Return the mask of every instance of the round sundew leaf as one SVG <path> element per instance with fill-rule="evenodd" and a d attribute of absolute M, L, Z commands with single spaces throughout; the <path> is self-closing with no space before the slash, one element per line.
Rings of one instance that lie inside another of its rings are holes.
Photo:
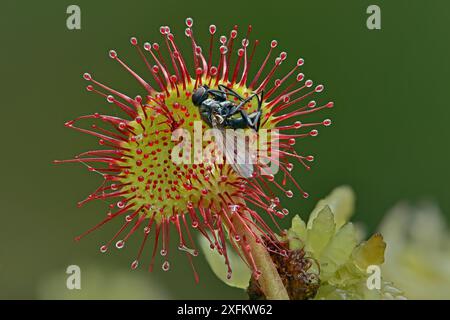
<path fill-rule="evenodd" d="M 372 235 L 370 239 L 362 243 L 356 247 L 352 255 L 355 263 L 361 270 L 366 270 L 369 265 L 380 265 L 384 263 L 384 254 L 386 245 L 381 234 L 377 233 L 377 234 Z"/>
<path fill-rule="evenodd" d="M 247 203 L 261 207 L 281 218 L 289 213 L 281 203 L 283 197 L 292 198 L 294 194 L 292 190 L 284 190 L 284 194 L 274 195 L 270 183 L 283 190 L 275 179 L 276 169 L 268 164 L 283 162 L 285 180 L 290 179 L 305 198 L 309 196 L 296 181 L 293 163 L 287 159 L 298 160 L 308 168 L 304 161 L 314 161 L 314 155 L 303 156 L 296 154 L 293 148 L 297 140 L 307 136 L 318 136 L 317 126 L 329 127 L 331 119 L 300 121 L 303 115 L 334 107 L 334 101 L 322 102 L 318 106 L 313 99 L 307 103 L 308 112 L 292 112 L 285 109 L 303 99 L 291 99 L 291 94 L 310 87 L 304 98 L 323 91 L 324 85 L 313 85 L 313 81 L 304 79 L 302 73 L 295 75 L 293 70 L 279 75 L 277 68 L 288 57 L 286 52 L 280 52 L 270 73 L 253 77 L 254 71 L 264 69 L 268 58 L 259 66 L 250 67 L 250 59 L 246 47 L 252 47 L 248 39 L 237 38 L 237 25 L 231 31 L 230 36 L 219 36 L 219 42 L 209 50 L 219 51 L 221 64 L 214 66 L 205 63 L 200 43 L 194 42 L 193 19 L 187 17 L 185 35 L 194 43 L 192 61 L 184 61 L 182 52 L 175 43 L 175 33 L 166 25 L 158 30 L 172 49 L 166 55 L 158 43 L 141 42 L 133 36 L 130 40 L 147 66 L 155 81 L 148 75 L 140 75 L 113 49 L 108 55 L 146 90 L 136 97 L 115 90 L 97 80 L 89 73 L 84 73 L 83 78 L 88 82 L 87 91 L 103 96 L 114 109 L 113 115 L 95 113 L 77 117 L 64 123 L 66 127 L 96 138 L 101 148 L 80 153 L 72 159 L 57 160 L 53 163 L 78 163 L 86 166 L 89 171 L 102 176 L 105 181 L 82 201 L 78 205 L 97 200 L 108 202 L 110 210 L 103 220 L 76 238 L 78 240 L 107 223 L 114 222 L 126 215 L 126 222 L 115 235 L 115 246 L 119 249 L 125 246 L 126 240 L 136 232 L 145 233 L 138 255 L 144 250 L 148 237 L 155 240 L 152 257 L 163 241 L 161 255 L 165 256 L 169 250 L 166 246 L 171 231 L 174 227 L 180 241 L 178 247 L 182 251 L 196 256 L 195 249 L 186 247 L 185 242 L 191 238 L 189 225 L 185 218 L 190 218 L 191 227 L 204 234 L 203 225 L 214 234 L 214 241 L 229 236 L 230 242 L 241 237 L 234 229 L 233 215 L 244 216 L 249 209 Z M 247 219 L 239 219 L 245 230 L 255 228 L 263 239 L 275 238 L 274 232 L 253 209 Z M 238 156 L 246 155 L 246 146 L 251 149 L 248 159 L 230 159 L 229 133 L 237 129 L 234 141 Z M 255 276 L 260 272 L 251 254 L 241 255 Z M 150 66 L 138 45 L 152 55 L 157 65 Z M 279 136 L 278 130 L 302 129 L 300 134 Z M 242 242 L 231 249 L 247 252 L 247 245 Z M 227 277 L 231 272 L 226 252 L 222 250 L 227 266 Z M 169 272 L 170 264 L 166 259 L 160 267 Z M 240 115 L 228 111 L 241 108 L 247 112 Z M 100 246 L 100 252 L 107 252 L 109 242 Z M 216 26 L 210 25 L 208 33 L 212 36 L 216 31 Z M 236 38 L 242 45 L 231 46 L 230 41 Z M 277 40 L 270 41 L 270 51 L 277 46 Z M 304 64 L 304 60 L 299 58 L 294 69 Z M 173 63 L 172 67 L 160 62 L 165 60 Z M 221 138 L 228 138 L 225 145 L 219 143 Z M 283 92 L 270 98 L 274 90 Z M 139 263 L 131 262 L 131 268 L 135 269 Z M 194 62 L 195 70 L 187 71 Z M 189 239 L 184 239 L 184 226 Z M 81 121 L 93 122 L 89 127 Z M 238 59 L 228 59 L 238 53 Z M 129 223 L 132 230 L 125 231 Z M 285 81 L 293 76 L 295 81 Z M 303 101 L 297 107 L 303 109 Z M 222 130 L 227 137 L 221 135 Z"/>
<path fill-rule="evenodd" d="M 352 223 L 348 223 L 339 230 L 324 249 L 319 259 L 320 264 L 321 268 L 321 280 L 328 279 L 340 266 L 346 262 L 351 254 L 357 243 L 357 236 L 354 228 Z"/>
<path fill-rule="evenodd" d="M 307 233 L 306 250 L 312 253 L 314 257 L 320 257 L 322 251 L 329 242 L 335 232 L 335 224 L 333 214 L 329 206 L 325 205 L 314 220 L 310 229 L 307 229 Z"/>
<path fill-rule="evenodd" d="M 308 228 L 311 228 L 312 223 L 324 206 L 328 205 L 334 214 L 334 217 L 336 225 L 336 231 L 348 221 L 354 211 L 355 199 L 355 195 L 353 190 L 348 186 L 341 186 L 336 188 L 325 198 L 319 201 L 314 209 L 311 214 L 308 223 Z"/>
<path fill-rule="evenodd" d="M 251 271 L 239 256 L 233 251 L 228 251 L 228 258 L 230 262 L 232 269 L 232 274 L 230 279 L 227 278 L 228 271 L 225 263 L 224 262 L 224 257 L 215 250 L 211 250 L 209 241 L 203 237 L 199 237 L 199 243 L 208 263 L 216 276 L 222 281 L 231 287 L 235 287 L 243 289 L 247 289 L 251 276 Z"/>

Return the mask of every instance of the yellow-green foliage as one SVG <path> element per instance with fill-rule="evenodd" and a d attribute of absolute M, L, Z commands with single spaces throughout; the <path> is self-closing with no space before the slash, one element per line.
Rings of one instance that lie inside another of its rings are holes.
<path fill-rule="evenodd" d="M 381 234 L 375 234 L 366 241 L 360 241 L 360 232 L 349 220 L 353 212 L 354 206 L 354 192 L 348 187 L 344 186 L 336 189 L 326 198 L 319 201 L 306 223 L 297 215 L 292 220 L 292 225 L 286 236 L 291 250 L 304 249 L 307 257 L 312 257 L 316 262 L 308 272 L 319 274 L 320 286 L 314 299 L 404 299 L 402 292 L 381 276 L 380 288 L 369 289 L 367 283 L 369 278 L 373 273 L 370 268 L 379 268 L 384 262 L 384 256 L 386 245 Z M 221 261 L 223 257 L 211 251 L 205 241 L 204 251 L 212 268 L 218 277 L 229 285 L 245 289 L 250 278 L 250 273 L 242 261 L 237 258 L 232 265 L 234 269 L 232 280 L 226 278 L 226 269 Z"/>
<path fill-rule="evenodd" d="M 293 218 L 292 226 L 288 233 L 288 237 L 291 248 L 299 248 L 303 246 L 308 255 L 312 257 L 318 262 L 320 270 L 317 270 L 321 283 L 315 299 L 383 299 L 402 298 L 401 291 L 397 289 L 390 283 L 381 278 L 380 288 L 369 289 L 367 282 L 369 278 L 373 273 L 368 267 L 374 266 L 375 269 L 383 264 L 386 245 L 381 234 L 375 234 L 367 240 L 359 243 L 359 232 L 352 223 L 347 221 L 353 213 L 354 205 L 354 192 L 348 187 L 344 186 L 336 189 L 326 198 L 320 201 L 311 214 L 307 224 L 298 215 Z"/>

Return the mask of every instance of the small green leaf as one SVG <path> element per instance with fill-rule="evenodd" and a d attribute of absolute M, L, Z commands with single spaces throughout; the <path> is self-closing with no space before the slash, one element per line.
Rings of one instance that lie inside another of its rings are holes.
<path fill-rule="evenodd" d="M 337 230 L 346 223 L 354 212 L 355 196 L 353 190 L 348 186 L 341 186 L 336 188 L 325 198 L 319 201 L 314 209 L 311 214 L 308 223 L 308 228 L 311 228 L 312 222 L 323 208 L 324 206 L 328 205 L 334 214 L 334 217 L 336 225 L 336 230 Z"/>
<path fill-rule="evenodd" d="M 304 241 L 306 238 L 306 225 L 299 215 L 297 215 L 292 219 L 291 230 L 296 234 L 298 238 Z"/>
<path fill-rule="evenodd" d="M 386 245 L 381 234 L 378 233 L 373 235 L 370 239 L 362 243 L 356 247 L 352 255 L 355 263 L 361 270 L 366 270 L 369 265 L 380 265 L 384 263 L 384 254 Z"/>
<path fill-rule="evenodd" d="M 321 280 L 326 279 L 332 275 L 337 269 L 347 261 L 351 254 L 357 243 L 357 239 L 355 230 L 352 223 L 348 223 L 342 227 L 331 240 L 325 248 L 322 253 L 319 259 L 321 267 Z"/>
<path fill-rule="evenodd" d="M 289 243 L 289 248 L 293 250 L 297 250 L 303 248 L 304 246 L 305 241 L 306 237 L 306 226 L 305 222 L 301 219 L 299 215 L 296 215 L 292 220 L 291 228 L 288 231 L 287 236 Z"/>
<path fill-rule="evenodd" d="M 322 210 L 318 213 L 316 218 L 313 220 L 311 228 L 307 230 L 307 238 L 306 247 L 307 251 L 311 252 L 315 257 L 320 257 L 322 251 L 331 239 L 335 232 L 335 226 L 333 214 L 328 205 L 325 205 Z"/>
<path fill-rule="evenodd" d="M 227 278 L 228 271 L 223 256 L 219 254 L 216 250 L 211 250 L 209 241 L 204 237 L 199 237 L 200 246 L 206 257 L 207 261 L 211 268 L 218 278 L 231 287 L 235 287 L 245 289 L 248 287 L 251 276 L 251 272 L 247 266 L 238 255 L 234 251 L 230 250 L 227 251 L 228 256 L 232 269 L 232 275 L 230 279 Z"/>

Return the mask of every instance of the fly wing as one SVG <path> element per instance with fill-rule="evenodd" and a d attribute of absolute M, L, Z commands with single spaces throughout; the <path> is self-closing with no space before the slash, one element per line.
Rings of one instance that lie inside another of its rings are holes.
<path fill-rule="evenodd" d="M 241 176 L 245 178 L 249 178 L 253 176 L 254 168 L 252 162 L 244 157 L 249 154 L 247 144 L 245 143 L 245 139 L 236 135 L 234 129 L 227 130 L 226 135 L 224 128 L 220 126 L 213 125 L 215 130 L 213 130 L 216 144 L 222 153 L 226 158 L 228 164 L 231 165 L 235 172 Z"/>

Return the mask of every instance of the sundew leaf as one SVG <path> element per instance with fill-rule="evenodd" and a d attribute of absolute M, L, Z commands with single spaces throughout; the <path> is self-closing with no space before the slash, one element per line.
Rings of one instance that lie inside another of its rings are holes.
<path fill-rule="evenodd" d="M 207 239 L 203 237 L 199 237 L 199 242 L 200 246 L 206 257 L 207 261 L 214 273 L 218 278 L 229 286 L 244 289 L 248 287 L 251 276 L 251 271 L 239 256 L 233 251 L 228 251 L 228 256 L 231 266 L 233 270 L 232 275 L 230 279 L 227 278 L 227 274 L 228 272 L 226 264 L 224 262 L 224 257 L 220 255 L 217 251 L 210 248 L 210 244 Z"/>
<path fill-rule="evenodd" d="M 320 211 L 327 205 L 328 205 L 334 214 L 334 217 L 336 225 L 336 230 L 337 230 L 346 223 L 354 212 L 355 200 L 355 195 L 352 189 L 348 186 L 341 186 L 336 188 L 325 198 L 319 201 L 314 209 L 311 214 L 308 223 L 308 228 L 310 228 L 314 220 L 317 216 Z"/>
<path fill-rule="evenodd" d="M 319 259 L 321 267 L 321 280 L 327 279 L 342 265 L 347 261 L 351 254 L 357 243 L 357 238 L 355 230 L 352 223 L 347 223 L 335 235 L 324 249 Z"/>
<path fill-rule="evenodd" d="M 311 252 L 315 257 L 319 257 L 325 247 L 333 236 L 335 232 L 335 224 L 333 214 L 329 206 L 325 205 L 314 220 L 310 229 L 307 230 L 307 238 L 306 247 L 307 251 Z"/>

